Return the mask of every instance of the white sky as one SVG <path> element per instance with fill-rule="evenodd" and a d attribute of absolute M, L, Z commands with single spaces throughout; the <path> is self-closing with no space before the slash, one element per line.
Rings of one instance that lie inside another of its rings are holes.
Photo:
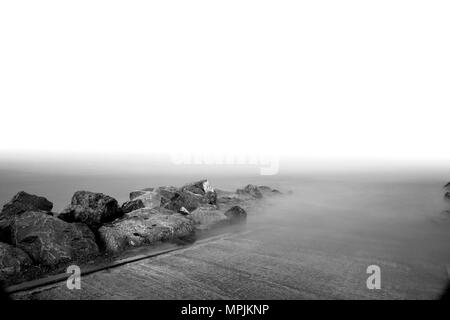
<path fill-rule="evenodd" d="M 0 152 L 20 151 L 152 153 L 179 152 L 204 153 L 265 153 L 314 158 L 344 158 L 438 160 L 450 159 L 450 1 L 245 1 L 111 1 L 1 1 L 0 3 Z"/>

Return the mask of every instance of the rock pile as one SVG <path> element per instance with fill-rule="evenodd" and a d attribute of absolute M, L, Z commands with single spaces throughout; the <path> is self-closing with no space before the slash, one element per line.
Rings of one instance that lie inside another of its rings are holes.
<path fill-rule="evenodd" d="M 131 192 L 128 200 L 120 206 L 115 198 L 104 194 L 87 191 L 78 191 L 73 195 L 70 205 L 58 214 L 52 214 L 53 204 L 44 197 L 29 194 L 23 191 L 16 194 L 3 208 L 0 214 L 0 280 L 15 274 L 24 272 L 31 266 L 41 266 L 50 268 L 76 261 L 94 257 L 104 251 L 118 253 L 129 248 L 190 237 L 196 233 L 215 227 L 245 222 L 247 215 L 245 208 L 249 208 L 255 200 L 281 193 L 266 186 L 249 185 L 234 192 L 214 189 L 207 180 L 199 180 L 178 188 L 171 186 L 148 188 Z"/>

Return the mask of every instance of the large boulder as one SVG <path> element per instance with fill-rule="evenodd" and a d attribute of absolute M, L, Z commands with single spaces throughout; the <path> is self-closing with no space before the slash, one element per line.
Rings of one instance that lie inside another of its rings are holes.
<path fill-rule="evenodd" d="M 184 207 L 188 212 L 191 212 L 197 208 L 203 205 L 212 204 L 216 204 L 216 199 L 213 199 L 205 195 L 196 194 L 188 190 L 184 190 L 177 193 L 175 195 L 169 202 L 164 205 L 164 208 L 178 212 Z"/>
<path fill-rule="evenodd" d="M 197 229 L 202 230 L 206 230 L 217 227 L 227 225 L 229 221 L 228 217 L 225 215 L 223 210 L 219 210 L 216 206 L 203 206 L 196 209 L 188 215 L 193 220 L 195 224 Z"/>
<path fill-rule="evenodd" d="M 149 208 L 154 208 L 159 207 L 165 204 L 171 200 L 179 190 L 177 188 L 170 186 L 164 186 L 156 188 L 147 188 L 140 190 L 134 191 L 130 193 L 130 201 L 138 201 L 138 200 L 142 201 L 144 207 Z"/>
<path fill-rule="evenodd" d="M 240 223 L 245 221 L 247 217 L 247 215 L 246 211 L 242 208 L 238 206 L 235 206 L 226 211 L 224 215 L 230 219 L 232 223 Z"/>
<path fill-rule="evenodd" d="M 58 264 L 91 256 L 98 253 L 98 249 L 93 232 L 85 225 L 81 223 L 68 223 L 60 219 L 38 211 L 28 211 L 15 218 L 13 221 L 14 234 L 13 232 L 13 243 L 19 248 L 26 252 L 32 259 L 35 263 L 47 266 L 53 266 Z"/>
<path fill-rule="evenodd" d="M 24 191 L 20 191 L 7 203 L 4 205 L 0 215 L 3 217 L 8 217 L 17 215 L 27 211 L 34 210 L 51 211 L 53 207 L 53 203 L 48 200 L 44 197 L 29 194 Z"/>
<path fill-rule="evenodd" d="M 214 193 L 215 191 L 213 187 L 210 184 L 208 180 L 204 179 L 199 181 L 189 183 L 185 185 L 181 188 L 181 192 L 186 190 L 196 194 L 204 195 L 209 192 L 210 192 Z"/>
<path fill-rule="evenodd" d="M 189 183 L 183 186 L 181 189 L 182 192 L 187 191 L 191 192 L 195 194 L 203 196 L 207 199 L 207 203 L 212 204 L 216 204 L 217 200 L 217 194 L 213 187 L 210 184 L 208 180 L 204 179 L 196 182 Z"/>
<path fill-rule="evenodd" d="M 128 248 L 146 245 L 150 245 L 162 241 L 166 241 L 174 239 L 187 237 L 193 234 L 194 230 L 194 222 L 190 219 L 178 213 L 168 214 L 160 213 L 158 210 L 145 208 L 128 213 L 124 218 L 102 226 L 98 231 L 100 240 L 108 252 L 119 252 Z"/>
<path fill-rule="evenodd" d="M 140 199 L 135 199 L 126 202 L 122 204 L 121 209 L 124 215 L 125 214 L 141 208 L 144 208 L 145 206 L 144 202 Z"/>
<path fill-rule="evenodd" d="M 169 201 L 163 204 L 163 207 L 176 212 L 184 211 L 191 212 L 201 206 L 208 205 L 215 205 L 217 202 L 217 194 L 216 192 L 209 183 L 208 180 L 200 180 L 200 181 L 189 183 L 185 185 L 175 192 L 172 196 Z"/>
<path fill-rule="evenodd" d="M 32 261 L 28 255 L 22 250 L 11 245 L 4 243 L 0 243 L 0 279 L 5 278 L 12 275 L 21 273 L 22 272 L 32 265 Z"/>
<path fill-rule="evenodd" d="M 51 211 L 53 207 L 53 203 L 43 197 L 29 194 L 24 191 L 20 191 L 7 203 L 4 205 L 2 210 L 0 214 L 0 242 L 3 242 L 11 244 L 12 238 L 11 220 L 18 216 L 27 211 L 42 211 L 47 214 L 52 215 Z"/>
<path fill-rule="evenodd" d="M 98 229 L 103 223 L 110 222 L 122 216 L 122 212 L 118 206 L 117 200 L 109 196 L 102 193 L 96 193 L 88 191 L 76 191 L 72 198 L 71 204 L 60 213 L 58 217 L 67 222 L 80 222 L 84 223 L 94 230 Z"/>

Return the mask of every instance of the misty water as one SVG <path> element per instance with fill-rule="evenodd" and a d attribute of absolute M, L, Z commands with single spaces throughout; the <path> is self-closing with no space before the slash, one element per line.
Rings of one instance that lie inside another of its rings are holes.
<path fill-rule="evenodd" d="M 233 190 L 249 183 L 271 186 L 285 192 L 291 190 L 293 194 L 268 201 L 263 210 L 250 214 L 247 225 L 248 230 L 258 230 L 262 240 L 277 247 L 278 254 L 290 259 L 294 251 L 297 257 L 312 251 L 331 257 L 344 256 L 350 267 L 353 261 L 363 260 L 386 267 L 384 286 L 399 294 L 388 297 L 401 298 L 436 298 L 448 280 L 450 264 L 450 214 L 445 211 L 450 209 L 450 203 L 443 199 L 443 186 L 450 177 L 423 174 L 414 178 L 403 175 L 351 174 L 319 174 L 262 176 L 252 175 L 214 175 L 202 176 L 191 174 L 159 174 L 145 175 L 121 173 L 98 175 L 42 174 L 14 171 L 2 171 L 0 183 L 0 202 L 5 203 L 17 192 L 21 190 L 44 196 L 54 203 L 54 213 L 62 210 L 70 201 L 72 194 L 78 190 L 87 190 L 104 193 L 115 197 L 120 203 L 127 200 L 130 191 L 146 187 L 166 185 L 180 186 L 187 182 L 206 177 L 215 188 Z M 386 284 L 390 276 L 396 278 L 392 285 Z"/>

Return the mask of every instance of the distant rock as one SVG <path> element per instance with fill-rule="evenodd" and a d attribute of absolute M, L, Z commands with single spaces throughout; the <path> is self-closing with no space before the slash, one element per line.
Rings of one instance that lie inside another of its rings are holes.
<path fill-rule="evenodd" d="M 76 191 L 72 198 L 71 204 L 58 215 L 59 218 L 67 222 L 80 222 L 84 223 L 94 230 L 98 229 L 103 223 L 110 222 L 122 216 L 122 212 L 118 206 L 117 200 L 107 195 L 100 193 L 96 193 L 88 191 Z"/>
<path fill-rule="evenodd" d="M 236 193 L 240 195 L 250 195 L 250 196 L 258 199 L 263 197 L 262 193 L 258 187 L 258 186 L 250 184 L 241 189 L 237 189 Z"/>
<path fill-rule="evenodd" d="M 24 191 L 20 191 L 7 203 L 3 207 L 0 216 L 4 217 L 17 215 L 27 211 L 34 210 L 39 210 L 46 211 L 50 213 L 53 207 L 53 203 L 48 200 L 44 197 L 29 194 Z"/>
<path fill-rule="evenodd" d="M 238 206 L 234 206 L 227 211 L 225 212 L 225 216 L 229 218 L 233 223 L 240 223 L 246 220 L 247 216 L 247 212 L 242 208 Z"/>
<path fill-rule="evenodd" d="M 165 241 L 190 236 L 194 231 L 194 222 L 190 219 L 178 213 L 170 214 L 155 213 L 156 210 L 144 208 L 137 210 L 140 214 L 136 216 L 127 217 L 108 224 L 103 225 L 98 231 L 100 239 L 106 250 L 110 252 L 119 252 L 127 248 L 153 244 L 161 241 Z M 130 213 L 132 215 L 135 211 Z"/>
<path fill-rule="evenodd" d="M 99 250 L 95 241 L 95 237 L 91 230 L 85 225 L 81 223 L 69 223 L 57 218 L 38 211 L 29 211 L 15 218 L 13 224 L 14 231 L 13 238 L 13 242 L 19 248 L 26 252 L 32 259 L 36 263 L 47 266 L 53 266 L 60 263 L 78 259 L 97 254 Z"/>
<path fill-rule="evenodd" d="M 179 212 L 182 207 L 183 207 L 190 212 L 203 205 L 208 204 L 215 204 L 215 199 L 209 197 L 205 195 L 196 194 L 188 190 L 184 190 L 175 194 L 175 195 L 169 202 L 164 205 L 164 208 L 175 211 L 175 212 Z"/>
<path fill-rule="evenodd" d="M 446 192 L 444 196 L 445 199 L 450 200 L 450 192 Z"/>
<path fill-rule="evenodd" d="M 0 279 L 2 279 L 12 275 L 21 273 L 22 272 L 32 265 L 32 261 L 28 254 L 22 250 L 11 245 L 4 243 L 0 243 Z"/>
<path fill-rule="evenodd" d="M 185 185 L 181 188 L 181 192 L 186 190 L 196 194 L 205 195 L 209 192 L 215 193 L 214 189 L 210 184 L 208 180 L 204 179 L 199 181 L 189 183 Z"/>
<path fill-rule="evenodd" d="M 446 189 L 450 189 L 450 182 L 449 182 L 443 187 Z"/>
<path fill-rule="evenodd" d="M 138 209 L 143 208 L 145 207 L 144 202 L 140 199 L 136 198 L 138 199 L 131 200 L 126 202 L 122 204 L 121 209 L 124 214 L 125 214 Z"/>

